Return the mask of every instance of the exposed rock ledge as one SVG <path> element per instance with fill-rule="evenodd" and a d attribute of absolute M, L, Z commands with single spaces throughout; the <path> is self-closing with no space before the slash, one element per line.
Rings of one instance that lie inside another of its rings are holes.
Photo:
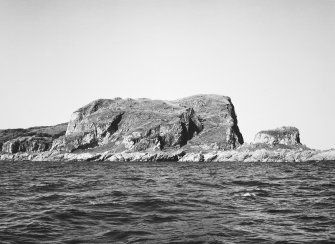
<path fill-rule="evenodd" d="M 0 156 L 0 160 L 5 160 L 22 161 L 26 160 L 33 161 L 100 161 L 123 162 L 141 162 L 164 161 L 193 162 L 229 162 L 233 161 L 248 162 L 296 162 L 319 161 L 328 161 L 335 160 L 335 150 L 328 150 L 324 151 L 316 150 L 304 150 L 282 149 L 271 150 L 263 148 L 264 149 L 249 150 L 251 149 L 241 150 L 215 151 L 203 153 L 201 152 L 198 153 L 194 152 L 186 153 L 183 151 L 179 151 L 171 153 L 157 152 L 110 153 L 112 152 L 96 153 L 91 153 L 87 152 L 79 153 L 67 153 L 61 154 L 53 152 L 33 153 L 21 153 L 11 154 L 5 153 Z"/>

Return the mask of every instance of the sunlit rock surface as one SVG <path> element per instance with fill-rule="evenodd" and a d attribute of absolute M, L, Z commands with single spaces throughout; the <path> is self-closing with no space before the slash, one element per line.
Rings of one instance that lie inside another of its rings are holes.
<path fill-rule="evenodd" d="M 310 149 L 301 143 L 299 131 L 296 127 L 285 127 L 258 132 L 253 143 L 244 143 L 243 138 L 237 123 L 237 118 L 234 107 L 229 97 L 214 95 L 198 95 L 172 101 L 141 99 L 120 99 L 122 98 L 96 100 L 74 112 L 69 122 L 55 126 L 20 129 L 0 130 L 0 160 L 59 161 L 86 161 L 137 162 L 168 161 L 191 162 L 224 162 L 229 161 L 252 162 L 297 162 L 335 160 L 335 149 L 324 151 Z"/>
<path fill-rule="evenodd" d="M 65 151 L 72 152 L 83 149 L 98 149 L 112 151 L 116 153 L 123 152 L 135 152 L 152 151 L 175 150 L 183 147 L 187 150 L 214 149 L 221 150 L 234 149 L 243 143 L 243 137 L 239 130 L 237 123 L 237 119 L 234 107 L 229 97 L 214 95 L 199 95 L 173 101 L 169 101 L 144 99 L 124 99 L 118 98 L 110 100 L 97 100 L 79 109 L 72 114 L 64 139 Z"/>
<path fill-rule="evenodd" d="M 284 145 L 299 145 L 300 143 L 300 134 L 298 129 L 294 127 L 282 127 L 277 129 L 260 131 L 260 132 L 256 134 L 254 141 L 256 143 L 262 143 L 267 144 L 272 146 L 275 145 L 279 144 Z"/>

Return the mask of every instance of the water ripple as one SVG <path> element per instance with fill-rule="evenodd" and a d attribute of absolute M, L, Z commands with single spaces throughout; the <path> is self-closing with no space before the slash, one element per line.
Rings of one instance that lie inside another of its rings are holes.
<path fill-rule="evenodd" d="M 75 162 L 71 163 L 53 162 L 0 162 L 0 243 L 335 243 L 335 162 L 287 163 L 242 163 L 238 162 L 224 163 L 187 163 L 183 164 L 170 162 L 150 163 L 139 163 Z"/>

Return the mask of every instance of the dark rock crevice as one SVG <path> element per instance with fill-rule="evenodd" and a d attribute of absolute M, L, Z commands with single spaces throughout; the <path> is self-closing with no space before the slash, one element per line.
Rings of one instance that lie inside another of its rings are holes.
<path fill-rule="evenodd" d="M 121 122 L 122 118 L 122 117 L 124 113 L 120 113 L 119 115 L 116 115 L 105 131 L 101 134 L 102 137 L 106 137 L 107 134 L 111 135 L 115 133 L 119 128 L 119 123 Z"/>
<path fill-rule="evenodd" d="M 203 125 L 199 116 L 196 115 L 194 109 L 192 108 L 187 108 L 185 112 L 180 115 L 180 120 L 182 128 L 182 132 L 180 144 L 181 147 L 187 144 L 187 142 L 200 133 L 203 129 Z"/>
<path fill-rule="evenodd" d="M 94 148 L 98 146 L 98 142 L 96 141 L 92 141 L 92 142 L 85 144 L 80 145 L 76 148 L 75 148 L 70 151 L 73 152 L 76 150 L 81 150 Z"/>
<path fill-rule="evenodd" d="M 232 128 L 233 132 L 236 136 L 237 137 L 237 141 L 241 146 L 244 142 L 244 140 L 241 132 L 240 131 L 240 130 L 238 126 L 238 122 L 237 117 L 233 103 L 231 103 L 230 106 L 230 113 L 232 117 L 233 121 L 233 125 Z M 236 146 L 235 144 L 234 146 Z"/>

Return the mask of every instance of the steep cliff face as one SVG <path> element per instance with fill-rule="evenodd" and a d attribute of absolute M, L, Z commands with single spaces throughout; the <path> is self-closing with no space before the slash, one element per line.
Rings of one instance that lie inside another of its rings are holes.
<path fill-rule="evenodd" d="M 297 128 L 293 127 L 282 127 L 277 129 L 262 131 L 256 134 L 254 141 L 256 143 L 261 143 L 273 146 L 276 145 L 280 145 L 293 146 L 300 145 L 300 136 L 299 131 Z"/>
<path fill-rule="evenodd" d="M 97 100 L 81 108 L 72 114 L 65 136 L 54 143 L 53 148 L 63 149 L 68 152 L 84 149 L 106 150 L 114 152 L 129 152 L 171 150 L 183 147 L 188 150 L 232 149 L 243 144 L 243 138 L 239 130 L 237 123 L 237 119 L 234 108 L 229 97 L 214 95 L 198 95 L 178 100 L 172 101 L 153 100 L 147 99 L 125 99 L 117 98 L 110 100 Z"/>

